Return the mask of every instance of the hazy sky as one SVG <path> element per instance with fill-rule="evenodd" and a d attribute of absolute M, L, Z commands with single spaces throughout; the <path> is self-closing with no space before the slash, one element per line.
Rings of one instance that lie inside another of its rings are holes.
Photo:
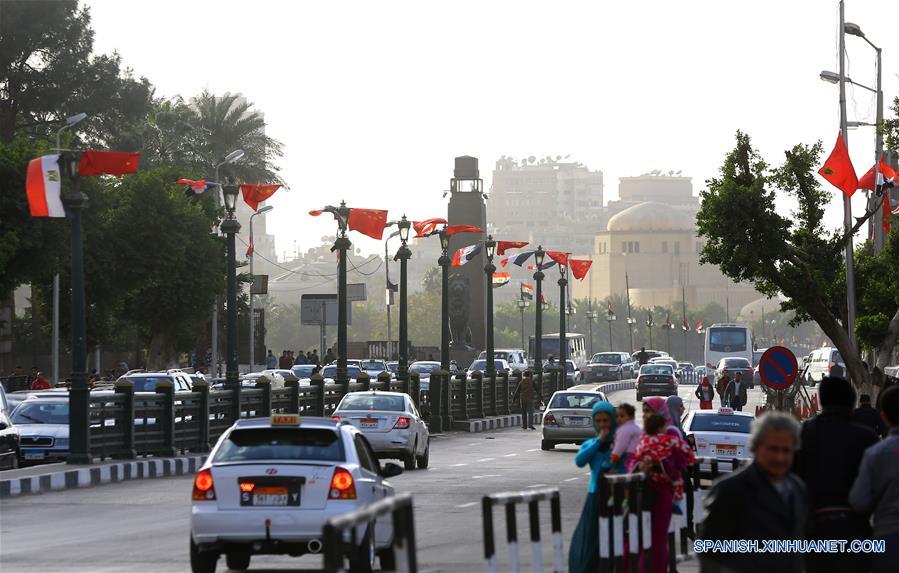
<path fill-rule="evenodd" d="M 828 153 L 838 131 L 838 88 L 817 78 L 821 69 L 837 70 L 838 2 L 830 0 L 543 2 L 458 1 L 442 2 L 163 0 L 140 4 L 115 0 L 90 0 L 98 52 L 119 51 L 127 65 L 156 84 L 158 96 L 193 95 L 205 87 L 217 93 L 241 92 L 265 114 L 269 133 L 286 145 L 281 167 L 291 190 L 278 192 L 270 202 L 269 230 L 277 235 L 278 253 L 308 248 L 334 229 L 328 220 L 306 216 L 307 210 L 344 199 L 351 207 L 388 208 L 392 215 L 424 218 L 446 214 L 442 191 L 448 189 L 455 155 L 478 155 L 486 188 L 498 156 L 567 155 L 605 173 L 605 198 L 617 196 L 618 178 L 657 169 L 681 170 L 693 179 L 696 194 L 717 171 L 737 129 L 748 131 L 769 162 L 780 162 L 784 150 L 796 143 L 824 140 Z M 884 48 L 884 88 L 887 104 L 897 95 L 899 46 L 892 0 L 848 0 L 845 19 L 858 23 L 873 42 Z M 856 82 L 875 85 L 875 52 L 861 39 L 847 36 L 848 74 Z M 873 164 L 874 129 L 851 130 L 848 143 L 859 177 Z M 874 94 L 849 86 L 848 118 L 874 122 Z M 834 226 L 841 225 L 842 209 L 836 189 L 827 216 Z M 376 242 L 353 233 L 353 241 L 365 251 L 380 251 Z M 864 210 L 859 192 L 854 213 Z"/>

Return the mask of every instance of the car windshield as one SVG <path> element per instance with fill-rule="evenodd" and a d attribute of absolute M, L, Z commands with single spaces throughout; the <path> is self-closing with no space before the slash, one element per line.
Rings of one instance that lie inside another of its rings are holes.
<path fill-rule="evenodd" d="M 835 362 L 843 363 L 843 359 L 838 351 L 834 351 L 832 355 L 832 361 Z"/>
<path fill-rule="evenodd" d="M 337 410 L 366 410 L 385 411 L 400 412 L 405 411 L 405 403 L 402 396 L 367 394 L 349 394 L 344 399 Z"/>
<path fill-rule="evenodd" d="M 566 369 L 569 371 L 573 371 L 577 369 L 577 368 L 574 362 L 570 360 L 566 360 Z"/>
<path fill-rule="evenodd" d="M 383 361 L 375 360 L 365 360 L 361 362 L 362 368 L 366 370 L 375 370 L 382 371 L 386 369 L 385 363 Z"/>
<path fill-rule="evenodd" d="M 69 406 L 68 402 L 51 402 L 40 400 L 27 400 L 19 405 L 13 413 L 11 421 L 15 424 L 68 424 L 69 420 Z"/>
<path fill-rule="evenodd" d="M 420 374 L 424 373 L 429 374 L 439 369 L 441 365 L 438 363 L 415 363 L 410 366 L 410 372 Z"/>
<path fill-rule="evenodd" d="M 334 379 L 336 376 L 336 366 L 327 366 L 323 368 L 321 373 L 323 378 L 327 378 Z M 361 370 L 356 366 L 352 365 L 348 365 L 347 368 L 348 377 L 351 379 L 357 379 L 361 372 Z"/>
<path fill-rule="evenodd" d="M 310 378 L 315 370 L 316 366 L 311 364 L 305 365 L 297 365 L 292 367 L 292 371 L 297 377 L 304 378 Z"/>
<path fill-rule="evenodd" d="M 750 362 L 746 359 L 740 358 L 728 358 L 723 360 L 723 367 L 728 368 L 751 368 Z"/>
<path fill-rule="evenodd" d="M 640 375 L 672 375 L 673 371 L 672 367 L 666 364 L 653 364 L 649 365 L 644 365 L 640 370 Z"/>
<path fill-rule="evenodd" d="M 606 364 L 621 364 L 622 360 L 620 354 L 607 353 L 605 354 L 596 354 L 591 358 L 591 362 L 595 363 Z"/>
<path fill-rule="evenodd" d="M 398 363 L 387 363 L 387 368 L 390 372 L 395 373 L 398 371 Z M 415 366 L 413 366 L 409 368 L 411 369 L 409 370 L 414 372 L 414 370 L 410 370 Z"/>
<path fill-rule="evenodd" d="M 550 408 L 565 408 L 588 409 L 592 409 L 596 403 L 603 400 L 603 395 L 596 393 L 559 393 L 554 396 L 550 404 Z"/>
<path fill-rule="evenodd" d="M 693 365 L 689 363 L 680 363 L 678 364 L 679 368 L 687 370 L 691 370 L 693 369 Z"/>
<path fill-rule="evenodd" d="M 258 460 L 311 460 L 337 462 L 344 461 L 345 457 L 341 441 L 335 431 L 328 429 L 300 428 L 245 428 L 232 431 L 227 440 L 223 442 L 214 459 L 213 463 Z"/>
<path fill-rule="evenodd" d="M 692 432 L 731 432 L 736 433 L 749 434 L 751 429 L 751 425 L 753 418 L 749 416 L 742 416 L 715 414 L 709 414 L 707 415 L 695 415 L 688 430 Z"/>
<path fill-rule="evenodd" d="M 470 370 L 478 370 L 483 371 L 486 367 L 486 360 L 476 360 L 471 364 Z M 505 367 L 502 360 L 494 360 L 494 369 L 498 370 L 500 369 L 504 369 Z"/>
<path fill-rule="evenodd" d="M 160 376 L 156 377 L 152 376 L 133 376 L 131 377 L 126 377 L 126 380 L 133 382 L 134 392 L 155 392 L 159 382 L 164 381 L 172 381 L 170 376 Z"/>

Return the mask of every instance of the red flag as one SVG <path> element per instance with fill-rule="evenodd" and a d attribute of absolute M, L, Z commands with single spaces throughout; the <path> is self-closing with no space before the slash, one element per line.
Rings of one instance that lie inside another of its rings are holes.
<path fill-rule="evenodd" d="M 250 237 L 246 254 L 247 257 L 251 257 L 254 253 L 253 235 L 250 235 Z"/>
<path fill-rule="evenodd" d="M 891 225 L 890 216 L 891 218 L 891 212 L 890 193 L 886 191 L 883 196 L 882 215 L 882 225 L 884 233 L 887 235 L 890 233 Z"/>
<path fill-rule="evenodd" d="M 587 260 L 569 259 L 569 264 L 574 278 L 578 280 L 583 280 L 586 276 L 592 264 L 593 260 Z"/>
<path fill-rule="evenodd" d="M 83 151 L 79 163 L 79 176 L 85 176 L 108 175 L 120 176 L 130 173 L 136 173 L 138 169 L 139 153 L 89 150 Z"/>
<path fill-rule="evenodd" d="M 463 224 L 457 225 L 450 225 L 445 228 L 446 236 L 451 236 L 460 233 L 481 233 L 485 232 L 481 228 L 476 226 Z"/>
<path fill-rule="evenodd" d="M 542 291 L 540 296 L 541 300 L 541 304 L 545 304 L 543 305 L 549 304 L 545 297 L 543 292 Z"/>
<path fill-rule="evenodd" d="M 534 296 L 534 286 L 528 283 L 522 283 L 520 292 L 521 294 L 521 298 L 523 299 L 527 298 L 528 300 L 532 300 Z"/>
<path fill-rule="evenodd" d="M 438 231 L 437 226 L 440 225 L 446 225 L 447 223 L 446 219 L 440 218 L 432 218 L 421 221 L 413 221 L 412 225 L 414 230 L 416 231 L 416 237 L 426 237 Z"/>
<path fill-rule="evenodd" d="M 847 196 L 851 197 L 858 188 L 858 179 L 853 166 L 846 146 L 841 133 L 839 133 L 835 145 L 830 155 L 822 167 L 818 172 L 823 178 L 839 189 Z"/>
<path fill-rule="evenodd" d="M 242 184 L 240 187 L 245 203 L 251 208 L 256 211 L 260 202 L 264 201 L 273 195 L 282 185 L 276 184 Z"/>
<path fill-rule="evenodd" d="M 702 329 L 702 321 L 700 318 L 695 325 L 695 330 L 697 333 L 701 333 Z"/>
<path fill-rule="evenodd" d="M 528 242 L 518 241 L 497 241 L 496 250 L 497 248 L 497 256 L 503 256 L 508 249 L 515 249 L 524 247 L 528 245 Z"/>
<path fill-rule="evenodd" d="M 352 208 L 349 211 L 348 228 L 361 233 L 372 238 L 380 240 L 387 223 L 387 218 L 388 212 L 385 210 Z"/>
<path fill-rule="evenodd" d="M 684 331 L 689 331 L 690 329 L 690 325 L 688 319 L 685 317 L 683 321 L 683 325 L 682 327 Z"/>
<path fill-rule="evenodd" d="M 875 190 L 875 166 L 873 166 L 858 180 L 858 189 Z M 887 164 L 881 160 L 879 163 L 880 172 L 885 180 L 891 180 L 896 176 L 896 172 Z"/>
<path fill-rule="evenodd" d="M 546 255 L 551 259 L 557 263 L 563 265 L 568 265 L 568 253 L 561 252 L 557 251 L 546 251 Z"/>

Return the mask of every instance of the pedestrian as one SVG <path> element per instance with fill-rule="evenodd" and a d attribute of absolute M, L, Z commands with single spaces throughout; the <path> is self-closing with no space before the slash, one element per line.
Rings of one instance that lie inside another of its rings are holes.
<path fill-rule="evenodd" d="M 294 365 L 302 365 L 307 364 L 307 359 L 305 354 L 301 351 L 299 351 L 296 356 L 296 357 L 293 362 Z"/>
<path fill-rule="evenodd" d="M 855 399 L 855 389 L 846 379 L 826 376 L 822 379 L 818 392 L 822 410 L 818 415 L 802 423 L 801 440 L 802 445 L 795 456 L 793 470 L 805 483 L 809 500 L 809 512 L 806 531 L 809 539 L 869 539 L 871 531 L 866 515 L 853 511 L 849 502 L 849 493 L 857 476 L 864 451 L 879 440 L 874 431 L 852 421 L 851 414 Z M 811 573 L 868 571 L 868 555 L 847 553 L 835 554 L 809 554 L 806 561 L 807 572 Z"/>
<path fill-rule="evenodd" d="M 674 489 L 657 483 L 653 486 L 651 490 L 655 499 L 652 502 L 651 529 L 653 572 L 662 573 L 668 569 L 668 538 L 667 534 L 673 510 Z M 666 400 L 660 397 L 650 397 L 643 400 L 643 416 L 645 421 L 654 414 L 660 415 L 665 423 L 661 433 L 671 436 L 677 445 L 672 448 L 671 454 L 655 471 L 663 471 L 666 476 L 681 476 L 686 468 L 696 461 L 689 446 L 682 438 L 680 432 L 674 423 L 667 406 Z M 647 430 L 644 421 L 644 432 Z"/>
<path fill-rule="evenodd" d="M 701 382 L 697 386 L 695 393 L 696 398 L 700 400 L 700 409 L 712 409 L 715 391 L 710 382 L 708 376 L 703 376 Z"/>
<path fill-rule="evenodd" d="M 704 516 L 699 537 L 705 541 L 754 540 L 762 547 L 765 540 L 801 540 L 805 538 L 805 522 L 808 507 L 805 487 L 801 479 L 790 471 L 794 455 L 800 444 L 800 425 L 794 418 L 786 413 L 770 412 L 754 420 L 750 437 L 750 448 L 754 457 L 753 462 L 715 483 L 705 498 Z M 804 570 L 802 552 L 767 553 L 763 552 L 735 552 L 704 552 L 700 556 L 701 571 L 716 573 L 799 573 Z"/>
<path fill-rule="evenodd" d="M 278 361 L 278 369 L 286 369 L 290 367 L 287 362 L 288 361 L 287 350 L 282 350 L 282 353 Z"/>
<path fill-rule="evenodd" d="M 715 384 L 721 407 L 726 406 L 725 392 L 729 383 L 730 383 L 731 379 L 727 372 L 725 371 L 718 377 Z"/>
<path fill-rule="evenodd" d="M 273 353 L 270 348 L 266 357 L 266 369 L 275 369 L 278 365 L 278 359 Z"/>
<path fill-rule="evenodd" d="M 592 419 L 596 436 L 585 441 L 580 447 L 575 457 L 575 463 L 579 468 L 589 465 L 591 475 L 586 498 L 578 524 L 573 534 L 569 550 L 568 569 L 570 573 L 593 573 L 599 570 L 599 484 L 603 474 L 607 472 L 620 472 L 623 468 L 620 463 L 613 463 L 611 459 L 611 451 L 616 435 L 616 419 L 615 408 L 608 401 L 599 401 L 592 407 Z"/>
<path fill-rule="evenodd" d="M 635 407 L 628 403 L 621 403 L 616 410 L 616 426 L 615 439 L 610 460 L 614 463 L 621 462 L 626 473 L 631 473 L 636 462 L 634 455 L 643 431 L 635 422 Z"/>
<path fill-rule="evenodd" d="M 321 359 L 317 352 L 317 349 L 313 349 L 311 362 L 319 366 L 321 366 Z"/>
<path fill-rule="evenodd" d="M 674 426 L 678 431 L 683 442 L 689 445 L 685 431 L 682 424 L 682 419 L 684 411 L 683 399 L 676 395 L 667 397 L 666 403 Z M 684 469 L 682 473 L 686 504 L 686 516 L 687 528 L 692 536 L 693 528 L 694 494 L 690 471 L 691 462 Z"/>
<path fill-rule="evenodd" d="M 736 372 L 733 379 L 727 384 L 724 395 L 724 401 L 735 411 L 742 411 L 742 407 L 747 403 L 747 384 L 743 381 L 741 372 Z"/>
<path fill-rule="evenodd" d="M 859 398 L 859 405 L 852 413 L 852 421 L 864 425 L 872 429 L 881 438 L 886 436 L 887 429 L 882 419 L 881 413 L 871 405 L 871 398 L 869 394 L 861 394 Z"/>
<path fill-rule="evenodd" d="M 649 360 L 649 356 L 646 351 L 645 347 L 641 347 L 640 351 L 636 354 L 636 358 L 640 366 L 647 364 Z"/>
<path fill-rule="evenodd" d="M 31 390 L 49 390 L 51 387 L 50 383 L 42 376 L 42 373 L 34 369 L 34 377 L 31 383 Z"/>
<path fill-rule="evenodd" d="M 287 361 L 286 359 L 287 367 L 288 369 L 292 367 L 294 365 L 295 361 L 294 353 L 292 350 L 288 350 Z"/>
<path fill-rule="evenodd" d="M 512 401 L 520 400 L 522 429 L 536 430 L 533 424 L 533 412 L 535 398 L 543 393 L 537 390 L 536 385 L 531 374 L 528 373 L 522 376 L 513 394 Z"/>
<path fill-rule="evenodd" d="M 330 364 L 336 361 L 336 356 L 333 351 L 333 348 L 328 348 L 327 352 L 324 358 L 324 363 L 325 365 Z"/>
<path fill-rule="evenodd" d="M 873 514 L 873 537 L 878 540 L 883 540 L 885 545 L 885 553 L 872 555 L 871 572 L 876 573 L 896 572 L 899 561 L 899 387 L 893 386 L 881 392 L 880 399 L 883 420 L 889 428 L 887 436 L 883 441 L 867 449 L 864 453 L 858 475 L 850 491 L 849 500 L 853 508 L 857 511 Z"/>

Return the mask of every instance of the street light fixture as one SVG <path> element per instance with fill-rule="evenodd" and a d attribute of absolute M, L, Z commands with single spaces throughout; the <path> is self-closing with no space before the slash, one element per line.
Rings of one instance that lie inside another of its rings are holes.
<path fill-rule="evenodd" d="M 518 308 L 521 314 L 521 348 L 524 349 L 525 347 L 525 330 L 524 313 L 529 305 L 529 301 L 522 299 L 518 299 L 517 304 Z"/>
<path fill-rule="evenodd" d="M 441 296 L 441 370 L 448 371 L 450 366 L 449 347 L 451 334 L 449 327 L 449 291 L 448 287 L 449 267 L 451 261 L 448 255 L 449 243 L 450 238 L 444 227 L 438 232 L 441 248 L 441 255 L 438 260 L 441 270 L 441 281 L 442 285 Z"/>
<path fill-rule="evenodd" d="M 558 281 L 560 292 L 559 312 L 560 320 L 559 343 L 559 361 L 562 371 L 562 376 L 560 383 L 564 388 L 567 381 L 566 371 L 568 351 L 567 336 L 567 326 L 566 322 L 567 316 L 567 306 L 566 302 L 567 286 L 567 274 L 568 266 L 564 264 L 559 263 L 559 267 L 560 277 Z"/>
<path fill-rule="evenodd" d="M 399 357 L 397 371 L 397 377 L 407 385 L 409 380 L 408 373 L 409 360 L 408 353 L 409 346 L 408 337 L 408 316 L 407 261 L 411 256 L 411 252 L 407 245 L 411 223 L 404 214 L 397 225 L 401 241 L 401 245 L 393 260 L 400 260 L 400 292 L 399 325 Z"/>
<path fill-rule="evenodd" d="M 251 370 L 254 370 L 255 360 L 255 313 L 253 285 L 251 285 L 249 296 L 249 337 L 250 341 L 249 352 L 249 361 Z M 255 217 L 271 211 L 274 207 L 270 205 L 261 208 L 250 216 L 249 221 L 249 241 L 250 249 L 248 250 L 249 270 L 251 276 L 255 282 L 255 275 L 253 269 L 253 265 L 255 257 L 254 236 L 254 229 L 253 225 Z"/>
<path fill-rule="evenodd" d="M 226 328 L 226 387 L 230 388 L 234 393 L 232 400 L 232 416 L 235 420 L 240 418 L 240 395 L 239 366 L 237 346 L 237 292 L 236 269 L 236 247 L 235 242 L 236 234 L 240 231 L 241 225 L 234 216 L 240 187 L 229 180 L 228 184 L 221 186 L 224 204 L 227 212 L 227 218 L 222 222 L 221 229 L 227 238 L 227 305 Z"/>
<path fill-rule="evenodd" d="M 496 268 L 493 262 L 496 246 L 496 242 L 490 234 L 484 244 L 487 258 L 487 262 L 484 268 L 486 276 L 486 348 L 485 356 L 486 362 L 485 372 L 487 377 L 495 378 L 496 373 L 494 359 L 494 321 L 493 298 L 493 278 Z"/>
<path fill-rule="evenodd" d="M 613 312 L 609 311 L 607 314 L 607 318 L 609 330 L 609 351 L 612 352 L 613 350 L 612 325 L 613 322 L 617 320 L 617 315 Z"/>
<path fill-rule="evenodd" d="M 545 252 L 540 244 L 534 255 L 536 267 L 536 271 L 533 276 L 536 283 L 536 291 L 535 336 L 534 359 L 534 374 L 539 383 L 542 384 L 542 311 L 549 307 L 543 303 L 542 290 L 542 281 L 545 276 L 541 269 L 545 256 Z"/>

